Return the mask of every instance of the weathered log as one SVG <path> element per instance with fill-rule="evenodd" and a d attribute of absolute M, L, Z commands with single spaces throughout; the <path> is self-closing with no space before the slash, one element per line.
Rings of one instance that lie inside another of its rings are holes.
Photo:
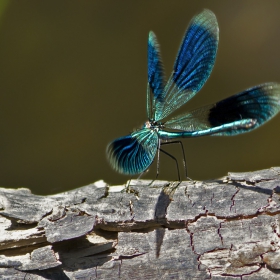
<path fill-rule="evenodd" d="M 202 182 L 195 181 L 177 182 L 138 180 L 131 181 L 129 186 L 109 186 L 102 181 L 64 193 L 46 196 L 33 195 L 28 189 L 10 189 L 0 188 L 0 279 L 218 279 L 280 279 L 280 167 L 246 173 L 230 173 L 222 179 Z"/>

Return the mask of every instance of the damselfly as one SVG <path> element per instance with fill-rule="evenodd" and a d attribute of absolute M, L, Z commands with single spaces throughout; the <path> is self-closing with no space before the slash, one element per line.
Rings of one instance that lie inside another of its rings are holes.
<path fill-rule="evenodd" d="M 173 71 L 167 82 L 165 81 L 159 48 L 155 34 L 150 31 L 148 41 L 148 76 L 147 99 L 147 113 L 148 121 L 139 129 L 128 135 L 112 141 L 107 147 L 107 156 L 112 167 L 117 171 L 124 174 L 133 175 L 142 173 L 151 165 L 158 151 L 158 156 L 162 145 L 178 138 L 196 137 L 208 135 L 221 136 L 229 136 L 251 131 L 268 121 L 280 111 L 280 85 L 276 83 L 267 83 L 251 88 L 211 105 L 205 106 L 170 119 L 166 120 L 169 115 L 188 101 L 203 87 L 211 72 L 215 61 L 219 38 L 219 32 L 217 20 L 214 14 L 210 10 L 205 10 L 192 19 L 183 39 L 175 62 Z"/>

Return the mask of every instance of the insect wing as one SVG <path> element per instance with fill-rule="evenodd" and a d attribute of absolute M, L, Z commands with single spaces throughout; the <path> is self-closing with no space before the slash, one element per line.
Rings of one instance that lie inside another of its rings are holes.
<path fill-rule="evenodd" d="M 280 111 L 280 85 L 275 83 L 266 83 L 246 90 L 240 93 L 220 101 L 215 104 L 202 107 L 189 113 L 178 116 L 166 122 L 164 127 L 184 131 L 199 131 L 217 127 L 222 127 L 220 132 L 213 130 L 214 136 L 226 136 L 235 135 L 253 130 L 272 118 Z M 227 130 L 223 129 L 223 125 L 246 119 L 250 119 L 255 120 L 255 124 L 251 126 L 236 126 L 233 128 Z"/>
<path fill-rule="evenodd" d="M 131 175 L 139 174 L 143 172 L 150 166 L 154 159 L 157 150 L 158 144 L 158 136 L 156 132 L 149 129 L 141 129 L 127 136 L 119 138 L 110 143 L 107 147 L 107 155 L 110 163 L 113 168 L 117 171 L 124 174 Z"/>
<path fill-rule="evenodd" d="M 155 104 L 155 120 L 158 121 L 163 119 L 180 107 L 193 97 L 202 87 L 210 75 L 215 61 L 217 50 L 219 37 L 219 32 L 217 20 L 214 14 L 210 10 L 205 10 L 193 18 L 187 30 L 180 47 L 174 66 L 174 70 L 161 95 L 161 100 Z"/>
<path fill-rule="evenodd" d="M 148 43 L 148 76 L 147 99 L 147 113 L 148 119 L 154 119 L 153 113 L 154 111 L 154 107 L 156 102 L 163 102 L 163 96 L 162 94 L 164 89 L 165 83 L 164 74 L 160 52 L 159 45 L 157 41 L 156 35 L 151 31 L 149 34 Z"/>

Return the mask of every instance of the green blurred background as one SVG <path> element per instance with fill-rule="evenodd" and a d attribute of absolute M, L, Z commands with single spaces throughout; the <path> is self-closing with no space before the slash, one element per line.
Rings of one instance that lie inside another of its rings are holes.
<path fill-rule="evenodd" d="M 217 16 L 220 28 L 220 41 L 217 59 L 212 75 L 202 90 L 182 110 L 191 109 L 217 101 L 251 86 L 270 81 L 280 82 L 280 0 L 208 1 L 138 1 L 124 0 L 120 1 L 52 0 L 45 1 L 31 0 L 22 1 L 10 0 L 0 0 L 0 185 L 7 187 L 28 187 L 36 194 L 50 194 L 72 189 L 102 179 L 111 184 L 123 184 L 129 178 L 114 172 L 107 163 L 105 152 L 106 145 L 115 138 L 126 135 L 146 121 L 147 48 L 147 38 L 149 30 L 154 30 L 160 43 L 164 65 L 168 76 L 171 71 L 181 39 L 191 18 L 205 8 L 211 9 Z M 253 132 L 234 137 L 209 137 L 184 140 L 189 176 L 194 179 L 210 179 L 225 175 L 230 171 L 249 171 L 280 165 L 280 114 L 267 124 Z M 160 179 L 177 179 L 175 164 L 163 154 L 161 160 Z M 181 160 L 181 151 L 176 145 L 167 149 Z M 154 164 L 144 178 L 155 178 L 155 168 Z"/>

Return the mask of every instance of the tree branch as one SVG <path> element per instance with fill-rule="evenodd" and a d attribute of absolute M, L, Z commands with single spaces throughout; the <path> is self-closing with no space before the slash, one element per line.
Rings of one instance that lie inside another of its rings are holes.
<path fill-rule="evenodd" d="M 229 173 L 227 177 L 217 180 L 198 182 L 174 182 L 160 181 L 132 180 L 128 189 L 124 186 L 109 186 L 102 181 L 64 193 L 46 196 L 33 195 L 28 189 L 10 189 L 0 188 L 0 275 L 5 279 L 70 279 L 230 279 L 280 279 L 280 245 L 279 241 L 280 231 L 280 167 L 270 169 L 245 173 Z"/>

